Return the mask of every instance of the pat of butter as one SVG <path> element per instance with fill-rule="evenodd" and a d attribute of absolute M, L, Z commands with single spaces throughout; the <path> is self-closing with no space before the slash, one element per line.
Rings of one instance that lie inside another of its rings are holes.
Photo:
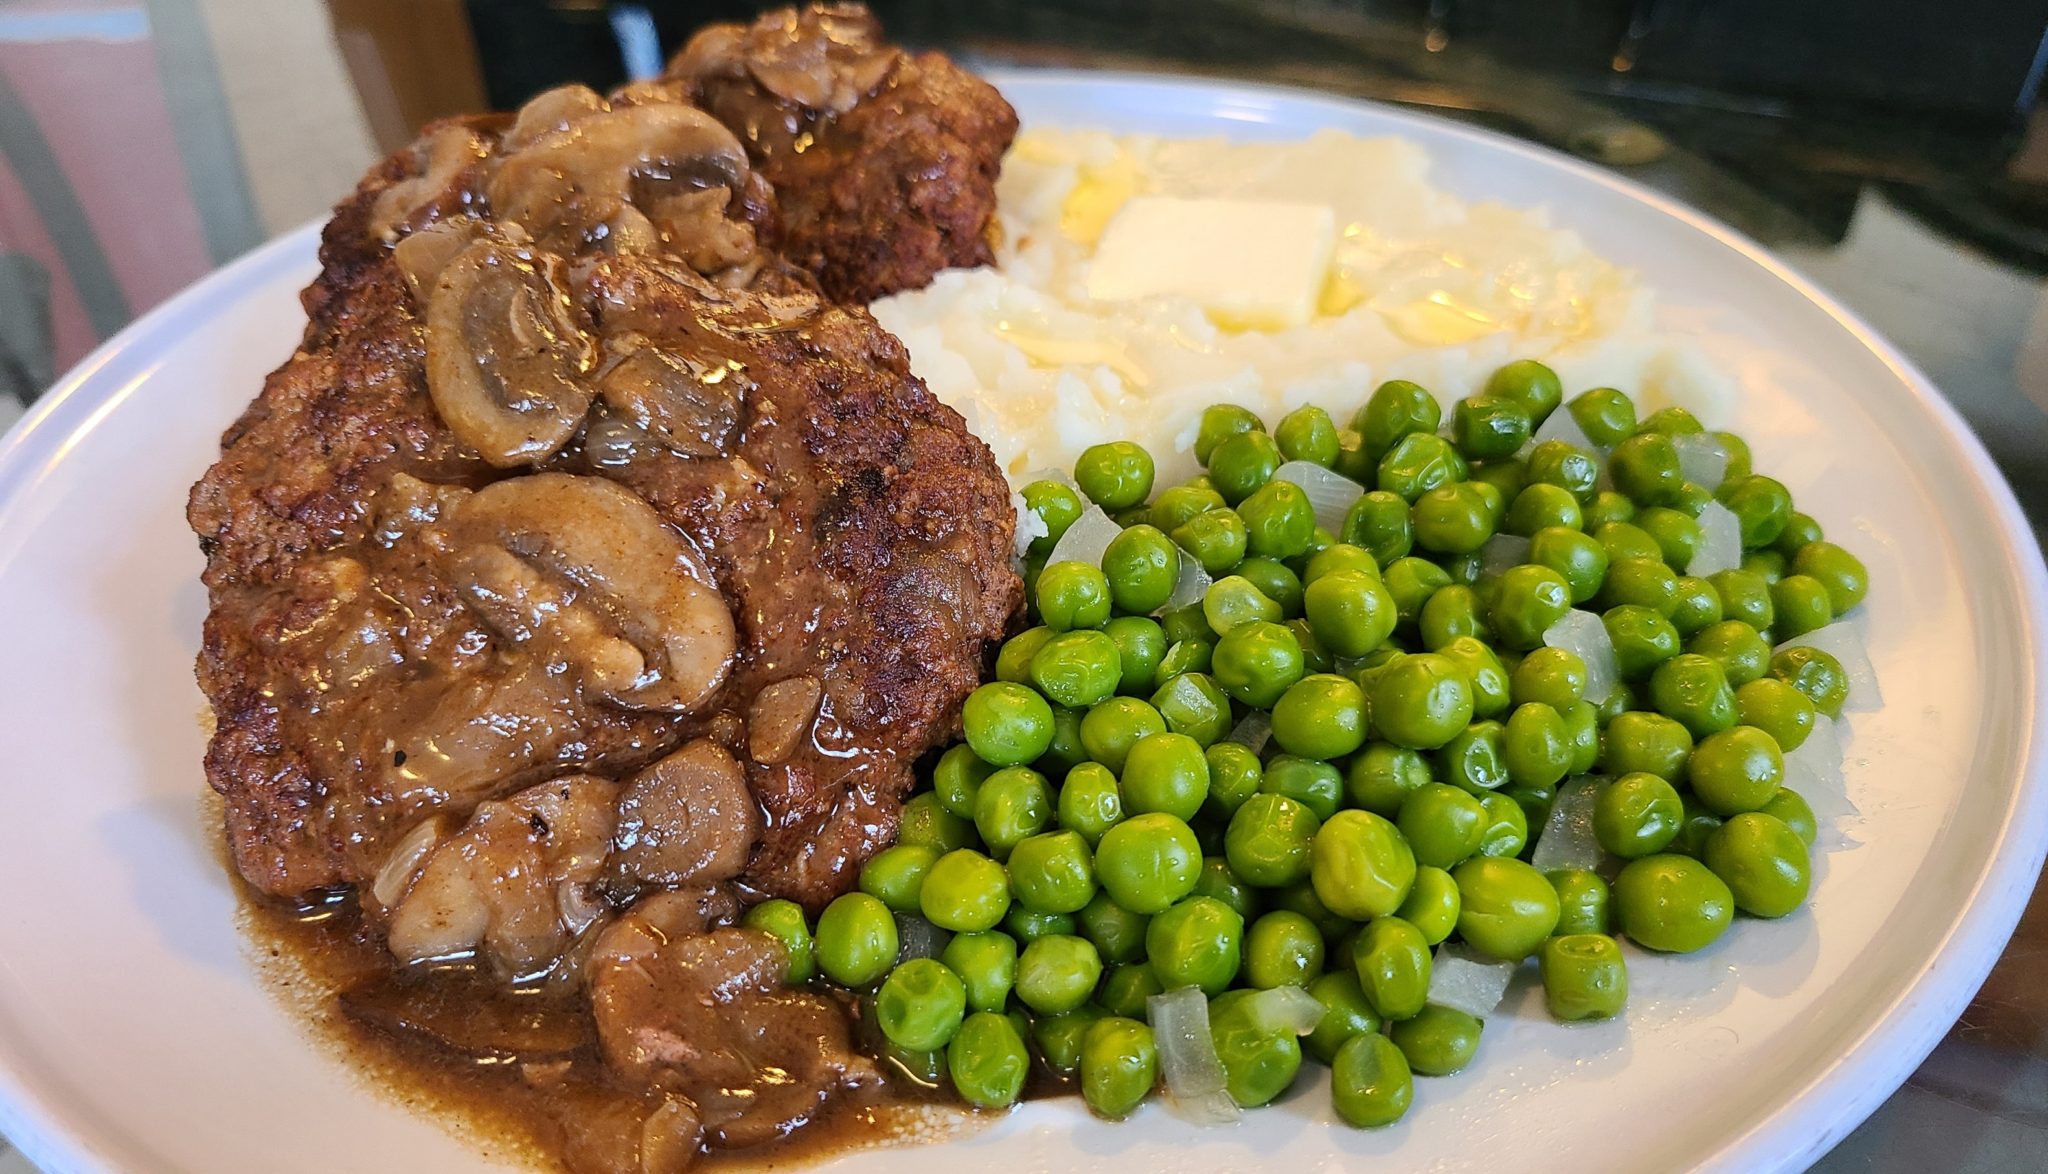
<path fill-rule="evenodd" d="M 1090 300 L 1127 301 L 1156 296 L 1179 296 L 1194 300 L 1220 327 L 1243 330 L 1277 330 L 1302 325 L 1313 316 L 1331 264 L 1336 236 L 1335 216 L 1328 206 L 1275 201 L 1139 196 L 1127 201 L 1104 230 L 1086 281 Z"/>

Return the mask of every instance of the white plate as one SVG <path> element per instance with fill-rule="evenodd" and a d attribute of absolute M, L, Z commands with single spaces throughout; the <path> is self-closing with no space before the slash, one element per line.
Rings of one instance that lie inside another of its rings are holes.
<path fill-rule="evenodd" d="M 851 1155 L 838 1168 L 856 1170 L 1334 1168 L 1374 1155 L 1415 1167 L 1509 1162 L 1516 1170 L 1795 1169 L 1824 1151 L 1903 1080 L 1958 1014 L 2004 944 L 2039 870 L 2048 833 L 2048 796 L 2034 731 L 2042 725 L 2044 571 L 2027 526 L 1984 452 L 1923 377 L 1847 312 L 1724 227 L 1610 176 L 1501 138 L 1387 109 L 1273 90 L 1082 75 L 1009 74 L 998 80 L 1029 123 L 1289 139 L 1323 126 L 1415 138 L 1432 152 L 1436 180 L 1463 196 L 1544 205 L 1608 257 L 1640 269 L 1671 305 L 1717 307 L 1710 324 L 1748 391 L 1742 424 L 1770 423 L 1757 465 L 1785 471 L 1802 503 L 1870 564 L 1872 645 L 1889 705 L 1855 719 L 1850 792 L 1866 813 L 1848 829 L 1861 846 L 1828 857 L 1810 909 L 1776 923 L 1745 921 L 1702 956 L 1633 960 L 1634 995 L 1626 1021 L 1568 1029 L 1548 1022 L 1525 975 L 1465 1074 L 1420 1081 L 1409 1120 L 1378 1133 L 1323 1127 L 1328 1100 L 1316 1081 L 1230 1130 L 1192 1131 L 1155 1106 L 1122 1127 L 1095 1122 L 1071 1102 L 1030 1105 L 984 1133 L 949 1146 Z M 181 515 L 187 489 L 213 456 L 218 435 L 298 338 L 297 290 L 316 272 L 308 229 L 271 244 L 201 283 L 98 350 L 0 444 L 0 730 L 11 800 L 0 837 L 0 1128 L 46 1169 L 233 1172 L 488 1169 L 492 1163 L 439 1126 L 382 1098 L 317 1046 L 258 983 L 234 924 L 234 899 L 199 811 L 200 701 L 190 670 L 204 607 L 199 554 Z"/>

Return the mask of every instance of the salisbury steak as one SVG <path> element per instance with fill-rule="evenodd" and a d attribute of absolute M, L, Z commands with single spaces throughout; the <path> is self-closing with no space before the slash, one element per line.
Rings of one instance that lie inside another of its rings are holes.
<path fill-rule="evenodd" d="M 535 829 L 518 851 L 560 870 L 561 925 L 572 934 L 648 890 L 720 882 L 817 905 L 846 887 L 859 863 L 891 838 L 914 759 L 944 736 L 1018 601 L 1009 493 L 986 448 L 910 373 L 904 349 L 863 311 L 831 305 L 755 243 L 773 201 L 730 134 L 659 86 L 602 98 L 585 90 L 554 91 L 512 118 L 445 123 L 369 175 L 327 226 L 303 344 L 224 437 L 222 458 L 194 488 L 188 516 L 207 553 L 211 600 L 197 672 L 219 723 L 205 759 L 240 872 L 261 891 L 286 897 L 360 884 L 391 907 L 443 848 L 486 860 L 514 816 Z M 601 863 L 555 834 L 546 812 L 572 796 L 518 798 L 527 787 L 572 775 L 603 810 L 573 823 L 614 851 Z M 486 902 L 461 903 L 452 940 L 487 943 Z M 521 947 L 493 960 L 519 973 L 550 962 Z"/>

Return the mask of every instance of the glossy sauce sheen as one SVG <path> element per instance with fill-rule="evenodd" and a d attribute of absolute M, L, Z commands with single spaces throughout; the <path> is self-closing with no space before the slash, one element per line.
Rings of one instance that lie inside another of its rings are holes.
<path fill-rule="evenodd" d="M 560 1119 L 599 1123 L 616 1115 L 636 1122 L 637 1092 L 611 1082 L 598 1056 L 587 1001 L 538 993 L 513 994 L 463 968 L 448 968 L 414 977 L 394 977 L 389 955 L 349 902 L 303 911 L 267 903 L 242 885 L 241 922 L 264 982 L 375 1088 L 412 1111 L 428 1111 L 490 1159 L 514 1161 L 541 1170 L 565 1170 Z M 691 1169 L 770 1170 L 808 1166 L 848 1150 L 940 1140 L 974 1128 L 982 1119 L 905 1080 L 895 1080 L 874 1092 L 835 1098 L 826 1114 L 780 1141 L 732 1153 L 711 1152 Z M 528 1082 L 510 1056 L 479 1048 L 470 1058 L 407 1033 L 373 1025 L 380 1011 L 393 1011 L 482 1037 L 515 1032 L 528 1043 L 527 1054 L 568 1062 L 569 1077 L 542 1088 Z"/>

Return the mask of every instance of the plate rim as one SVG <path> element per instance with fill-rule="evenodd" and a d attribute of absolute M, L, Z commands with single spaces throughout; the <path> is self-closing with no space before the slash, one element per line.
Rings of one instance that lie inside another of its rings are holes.
<path fill-rule="evenodd" d="M 1106 94 L 1178 95 L 1198 99 L 1213 115 L 1225 102 L 1270 115 L 1289 107 L 1297 119 L 1322 112 L 1345 117 L 1367 110 L 1396 132 L 1421 128 L 1428 136 L 1459 138 L 1567 173 L 1650 208 L 1717 243 L 1818 308 L 1880 361 L 1940 425 L 1944 438 L 1973 477 L 1969 490 L 2007 541 L 2001 554 L 2027 629 L 2017 713 L 2031 714 L 2015 756 L 2020 768 L 1997 845 L 1971 883 L 1970 894 L 1915 975 L 1865 1030 L 1773 1110 L 1699 1160 L 1702 1169 L 1801 1169 L 1831 1148 L 1896 1090 L 1931 1051 L 1977 991 L 2012 935 L 2048 853 L 2048 768 L 2037 732 L 2048 719 L 2040 672 L 2048 660 L 2048 564 L 2009 484 L 1957 410 L 1914 363 L 1854 312 L 1756 241 L 1718 219 L 1644 185 L 1547 147 L 1429 113 L 1306 88 L 1175 73 L 1003 67 L 979 71 L 1002 89 L 1085 89 Z M 215 300 L 304 264 L 323 224 L 323 217 L 286 232 L 201 278 L 123 328 L 65 373 L 0 439 L 0 521 L 33 492 L 37 481 L 152 373 L 162 336 L 195 317 L 207 317 Z M 44 1170 L 113 1170 L 99 1145 L 63 1129 L 45 1091 L 33 1089 L 14 1055 L 0 1056 L 0 1128 L 14 1147 Z M 88 395 L 99 378 L 125 364 L 138 365 L 132 377 Z"/>

